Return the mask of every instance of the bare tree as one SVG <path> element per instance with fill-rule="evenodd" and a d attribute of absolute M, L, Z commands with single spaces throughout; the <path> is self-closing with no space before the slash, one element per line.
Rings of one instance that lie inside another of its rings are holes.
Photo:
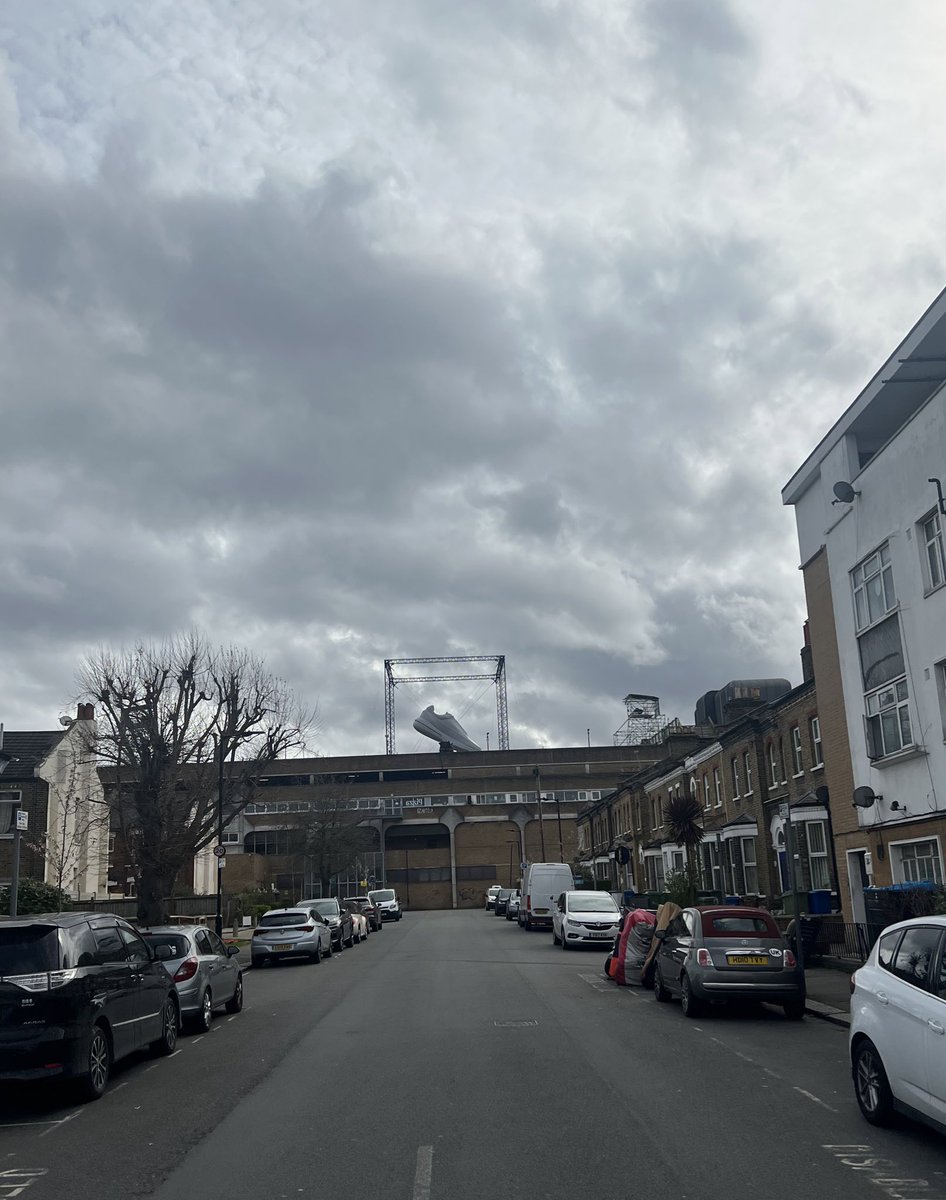
<path fill-rule="evenodd" d="M 362 814 L 346 795 L 344 787 L 325 780 L 318 780 L 316 793 L 307 813 L 303 814 L 301 824 L 304 852 L 321 884 L 322 894 L 329 894 L 332 880 L 354 866 L 361 855 L 373 848 L 374 840 L 371 831 L 359 825 Z"/>
<path fill-rule="evenodd" d="M 95 749 L 109 786 L 110 803 L 133 864 L 137 884 L 139 921 L 153 923 L 165 919 L 165 902 L 183 869 L 191 864 L 196 853 L 217 837 L 219 795 L 226 821 L 240 811 L 253 797 L 256 779 L 277 759 L 305 746 L 307 735 L 314 730 L 315 714 L 299 707 L 285 682 L 268 673 L 260 659 L 237 647 L 212 648 L 200 634 L 192 632 L 157 644 L 142 645 L 130 651 L 102 650 L 84 662 L 77 677 L 82 696 L 97 706 Z"/>

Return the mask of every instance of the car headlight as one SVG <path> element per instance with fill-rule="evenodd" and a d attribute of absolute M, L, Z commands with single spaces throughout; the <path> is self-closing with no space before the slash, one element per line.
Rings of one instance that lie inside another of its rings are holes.
<path fill-rule="evenodd" d="M 574 919 L 570 918 L 566 918 L 564 923 L 568 926 L 575 928 L 579 928 L 581 924 L 580 922 Z"/>

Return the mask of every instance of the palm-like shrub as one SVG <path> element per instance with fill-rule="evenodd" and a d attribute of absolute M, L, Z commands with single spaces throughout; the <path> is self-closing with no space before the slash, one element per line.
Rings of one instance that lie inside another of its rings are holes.
<path fill-rule="evenodd" d="M 664 826 L 671 841 L 684 847 L 686 858 L 686 871 L 690 892 L 690 904 L 695 900 L 698 883 L 698 874 L 696 852 L 704 837 L 701 806 L 695 796 L 681 793 L 670 798 L 664 806 Z"/>

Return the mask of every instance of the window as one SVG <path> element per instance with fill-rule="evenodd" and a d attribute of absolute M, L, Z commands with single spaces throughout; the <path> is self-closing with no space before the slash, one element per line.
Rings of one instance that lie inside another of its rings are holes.
<path fill-rule="evenodd" d="M 909 708 L 907 683 L 905 678 L 865 696 L 868 753 L 871 758 L 881 758 L 909 747 L 913 745 L 912 730 Z"/>
<path fill-rule="evenodd" d="M 745 890 L 746 894 L 759 894 L 757 862 L 756 855 L 756 837 L 741 838 Z"/>
<path fill-rule="evenodd" d="M 704 802 L 704 808 L 709 809 L 711 806 L 709 778 L 705 773 L 702 778 L 703 782 Z"/>
<path fill-rule="evenodd" d="M 888 970 L 892 969 L 894 955 L 903 930 L 898 930 L 893 933 L 882 935 L 878 944 L 878 962 L 881 967 Z"/>
<path fill-rule="evenodd" d="M 244 848 L 247 853 L 253 853 L 271 855 L 291 853 L 291 839 L 289 830 L 271 830 L 269 831 L 256 831 L 247 834 L 244 840 Z"/>
<path fill-rule="evenodd" d="M 924 563 L 927 589 L 932 590 L 942 585 L 946 579 L 946 557 L 944 557 L 944 542 L 940 514 L 936 511 L 921 523 L 922 539 L 925 550 Z"/>
<path fill-rule="evenodd" d="M 793 726 L 790 730 L 793 773 L 795 776 L 803 774 L 802 748 L 801 735 L 799 726 Z"/>
<path fill-rule="evenodd" d="M 812 757 L 812 763 L 813 767 L 818 767 L 823 766 L 822 740 L 820 726 L 820 721 L 819 717 L 815 716 L 809 719 L 809 729 Z"/>
<path fill-rule="evenodd" d="M 216 952 L 211 942 L 207 932 L 203 930 L 198 930 L 195 934 L 194 940 L 200 955 L 205 956 L 213 956 Z"/>
<path fill-rule="evenodd" d="M 221 840 L 223 844 L 237 844 L 241 841 L 240 834 L 237 832 L 224 832 Z"/>
<path fill-rule="evenodd" d="M 931 962 L 937 950 L 940 939 L 940 930 L 934 927 L 914 926 L 905 930 L 901 941 L 893 957 L 891 971 L 900 978 L 919 987 L 925 988 L 929 978 Z"/>
<path fill-rule="evenodd" d="M 739 799 L 741 794 L 740 787 L 740 778 L 739 771 L 738 760 L 735 756 L 731 758 L 730 768 L 731 766 L 731 775 L 733 794 L 734 799 Z"/>
<path fill-rule="evenodd" d="M 746 796 L 752 796 L 752 768 L 751 753 L 747 751 L 743 754 L 743 759 L 745 778 Z"/>
<path fill-rule="evenodd" d="M 891 845 L 892 863 L 897 882 L 931 882 L 942 885 L 943 875 L 938 840 L 933 838 L 918 841 Z"/>
<path fill-rule="evenodd" d="M 126 948 L 127 959 L 134 963 L 147 963 L 150 959 L 148 948 L 140 937 L 130 929 L 120 926 L 118 932 Z"/>
<path fill-rule="evenodd" d="M 768 747 L 769 755 L 770 787 L 776 787 L 779 781 L 777 756 L 776 747 L 774 742 L 770 742 Z"/>
<path fill-rule="evenodd" d="M 855 624 L 858 632 L 865 630 L 893 610 L 896 605 L 896 597 L 890 560 L 889 546 L 885 544 L 855 568 L 851 575 L 855 613 Z"/>
<path fill-rule="evenodd" d="M 935 664 L 935 674 L 937 693 L 939 702 L 944 742 L 946 739 L 946 661 L 942 661 Z"/>
<path fill-rule="evenodd" d="M 720 772 L 718 767 L 713 767 L 713 778 L 715 801 L 716 807 L 721 807 L 722 803 L 722 790 Z"/>
<path fill-rule="evenodd" d="M 20 805 L 21 795 L 20 791 L 8 791 L 0 793 L 0 836 L 8 836 L 12 838 L 14 829 L 15 814 Z"/>
<path fill-rule="evenodd" d="M 116 924 L 111 925 L 101 925 L 93 928 L 94 937 L 96 942 L 98 963 L 102 965 L 127 961 L 124 946 Z"/>
<path fill-rule="evenodd" d="M 830 888 L 830 875 L 828 865 L 828 855 L 826 838 L 825 823 L 817 821 L 806 822 L 806 829 L 808 845 L 809 867 L 812 890 L 825 890 Z"/>
<path fill-rule="evenodd" d="M 115 853 L 116 840 L 116 836 L 113 832 L 108 835 L 108 854 L 110 858 Z"/>
<path fill-rule="evenodd" d="M 784 740 L 782 736 L 779 736 L 778 743 L 778 750 L 780 777 L 781 782 L 784 783 L 787 781 L 785 752 L 784 751 Z"/>

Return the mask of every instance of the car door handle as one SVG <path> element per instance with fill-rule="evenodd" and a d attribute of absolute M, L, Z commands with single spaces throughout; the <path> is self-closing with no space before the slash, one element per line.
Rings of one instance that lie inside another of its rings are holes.
<path fill-rule="evenodd" d="M 939 1022 L 930 1018 L 927 1023 L 930 1029 L 937 1034 L 942 1035 L 946 1032 L 946 1028 Z"/>
<path fill-rule="evenodd" d="M 886 1005 L 890 1002 L 886 993 L 880 992 L 876 992 L 876 998 L 881 1004 Z"/>

